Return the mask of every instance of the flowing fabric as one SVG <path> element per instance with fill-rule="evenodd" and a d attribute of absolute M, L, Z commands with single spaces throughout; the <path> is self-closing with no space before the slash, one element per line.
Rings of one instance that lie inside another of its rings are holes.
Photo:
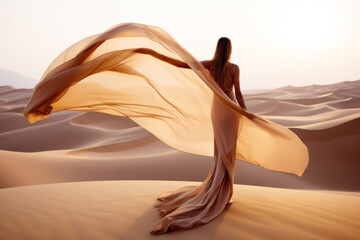
<path fill-rule="evenodd" d="M 27 119 L 32 123 L 48 117 L 52 111 L 68 110 L 93 111 L 128 117 L 170 146 L 181 151 L 206 156 L 214 156 L 214 163 L 206 180 L 199 187 L 186 187 L 171 193 L 161 195 L 157 205 L 163 218 L 154 226 L 153 233 L 164 233 L 170 229 L 188 228 L 211 221 L 222 212 L 231 196 L 234 174 L 235 158 L 273 170 L 302 175 L 308 164 L 308 152 L 306 147 L 296 135 L 288 129 L 248 112 L 240 107 L 225 94 L 204 67 L 172 38 L 168 33 L 157 27 L 138 24 L 122 24 L 113 27 L 103 33 L 92 36 L 82 40 L 67 49 L 54 60 L 45 72 L 40 82 L 34 89 L 33 94 L 24 112 Z M 179 67 L 158 57 L 159 54 L 175 61 L 186 63 L 190 68 Z"/>

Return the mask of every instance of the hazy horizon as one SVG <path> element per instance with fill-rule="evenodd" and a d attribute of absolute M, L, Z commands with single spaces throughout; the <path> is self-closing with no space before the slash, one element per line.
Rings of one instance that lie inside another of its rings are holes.
<path fill-rule="evenodd" d="M 129 2 L 89 0 L 67 1 L 58 2 L 41 0 L 33 1 L 8 0 L 1 3 L 0 26 L 2 34 L 0 49 L 2 53 L 0 60 L 0 69 L 9 70 L 32 79 L 39 79 L 51 61 L 69 46 L 86 37 L 104 31 L 114 25 L 125 22 L 135 22 L 159 26 L 169 33 L 184 47 L 199 60 L 212 58 L 217 39 L 222 36 L 227 36 L 232 40 L 233 48 L 232 61 L 241 67 L 241 85 L 243 90 L 272 89 L 289 85 L 294 86 L 323 85 L 346 81 L 360 80 L 360 44 L 360 16 L 356 13 L 360 6 L 360 1 L 350 0 L 342 1 L 338 0 L 296 1 L 285 0 L 269 1 L 258 0 L 252 1 L 183 1 L 177 4 L 170 1 L 135 1 Z"/>

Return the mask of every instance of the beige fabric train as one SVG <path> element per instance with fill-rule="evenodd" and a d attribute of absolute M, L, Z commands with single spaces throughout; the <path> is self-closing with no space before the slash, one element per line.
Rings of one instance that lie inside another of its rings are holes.
<path fill-rule="evenodd" d="M 35 87 L 31 98 L 23 113 L 31 123 L 47 118 L 52 111 L 68 110 L 93 111 L 128 117 L 170 146 L 181 151 L 206 156 L 214 156 L 214 163 L 206 180 L 199 187 L 188 187 L 160 196 L 157 206 L 163 218 L 154 226 L 153 233 L 163 233 L 169 230 L 179 228 L 188 228 L 209 222 L 221 213 L 232 194 L 235 158 L 273 170 L 302 175 L 308 164 L 308 152 L 306 147 L 296 135 L 288 129 L 248 112 L 240 107 L 224 93 L 201 63 L 194 58 L 167 33 L 158 27 L 138 24 L 122 24 L 113 27 L 103 33 L 86 38 L 68 48 L 53 61 L 45 72 L 39 84 Z M 175 61 L 185 62 L 191 68 L 181 68 L 159 58 L 159 54 Z"/>

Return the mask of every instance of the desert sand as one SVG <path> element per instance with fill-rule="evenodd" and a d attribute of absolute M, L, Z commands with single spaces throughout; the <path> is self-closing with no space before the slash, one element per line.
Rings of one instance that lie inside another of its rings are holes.
<path fill-rule="evenodd" d="M 157 193 L 190 185 L 197 185 L 197 182 L 163 181 L 90 181 L 84 182 L 39 185 L 4 189 L 0 192 L 1 216 L 0 232 L 9 239 L 140 239 L 277 239 L 359 239 L 359 228 L 360 212 L 359 205 L 360 195 L 356 193 L 331 192 L 306 190 L 297 190 L 241 185 L 234 185 L 234 203 L 229 207 L 217 218 L 208 224 L 196 227 L 190 230 L 177 230 L 164 235 L 153 236 L 149 233 L 153 223 L 158 220 L 158 212 L 153 206 Z"/>
<path fill-rule="evenodd" d="M 212 162 L 211 158 L 183 153 L 169 147 L 127 118 L 123 118 L 98 113 L 63 111 L 54 113 L 46 120 L 30 125 L 22 113 L 33 89 L 18 89 L 8 86 L 0 86 L 0 239 L 205 239 L 360 239 L 360 147 L 360 81 L 350 81 L 327 85 L 316 85 L 304 87 L 288 87 L 245 94 L 245 99 L 250 111 L 290 128 L 302 139 L 309 149 L 310 159 L 309 165 L 302 178 L 289 174 L 268 170 L 237 160 L 233 202 L 218 218 L 208 224 L 189 230 L 179 230 L 160 236 L 153 236 L 148 233 L 159 218 L 157 210 L 153 208 L 156 198 L 161 192 L 175 190 L 179 187 L 198 184 L 206 177 Z"/>

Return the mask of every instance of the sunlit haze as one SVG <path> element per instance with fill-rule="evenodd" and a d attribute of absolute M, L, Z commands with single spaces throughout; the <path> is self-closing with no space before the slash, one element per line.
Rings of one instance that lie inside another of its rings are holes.
<path fill-rule="evenodd" d="M 1 34 L 0 43 L 0 69 L 10 70 L 30 78 L 39 79 L 47 67 L 55 57 L 72 44 L 85 37 L 102 32 L 116 24 L 127 22 L 135 22 L 159 26 L 173 36 L 176 40 L 199 60 L 210 59 L 213 55 L 217 39 L 222 36 L 227 36 L 232 40 L 233 48 L 232 61 L 241 67 L 241 85 L 243 89 L 269 89 L 288 85 L 299 86 L 315 84 L 325 84 L 360 79 L 360 0 L 290 0 L 214 1 L 146 1 L 92 0 L 52 1 L 2 0 L 0 4 L 0 28 Z"/>

